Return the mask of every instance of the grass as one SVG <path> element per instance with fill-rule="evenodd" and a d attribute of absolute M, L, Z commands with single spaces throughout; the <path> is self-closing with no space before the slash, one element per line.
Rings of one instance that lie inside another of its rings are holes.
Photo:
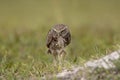
<path fill-rule="evenodd" d="M 103 32 L 89 32 L 92 30 L 87 31 L 87 28 L 84 27 L 80 29 L 82 31 L 78 31 L 79 32 L 75 34 L 75 33 L 72 34 L 72 42 L 67 49 L 68 54 L 66 58 L 66 59 L 68 62 L 68 63 L 60 68 L 53 65 L 52 60 L 52 56 L 47 54 L 46 53 L 47 47 L 46 49 L 45 42 L 45 38 L 46 35 L 43 31 L 42 33 L 41 29 L 33 30 L 25 29 L 27 30 L 19 29 L 20 30 L 14 29 L 16 30 L 12 29 L 9 33 L 7 30 L 8 29 L 1 30 L 0 40 L 0 57 L 1 61 L 0 70 L 1 80 L 2 78 L 9 79 L 18 79 L 18 78 L 22 79 L 26 79 L 32 76 L 33 77 L 40 77 L 44 75 L 51 74 L 59 72 L 66 67 L 67 68 L 68 68 L 72 65 L 80 64 L 86 61 L 91 59 L 95 59 L 108 53 L 118 49 L 117 45 L 119 41 L 119 37 L 117 36 L 118 34 L 111 36 L 111 32 L 115 32 L 104 28 L 98 30 Z M 76 34 L 79 34 L 80 37 L 77 37 Z M 45 29 L 45 31 L 47 34 L 47 29 Z M 71 30 L 75 31 L 73 30 L 77 31 L 78 30 L 74 29 Z M 115 39 L 113 38 L 116 37 Z M 104 29 L 104 33 L 103 31 Z"/>
<path fill-rule="evenodd" d="M 119 30 L 120 28 L 119 19 L 120 21 L 119 9 L 120 7 L 117 0 L 113 2 L 113 1 L 108 2 L 106 1 L 101 1 L 101 2 L 93 0 L 93 2 L 85 1 L 74 1 L 70 0 L 69 3 L 66 1 L 61 0 L 55 1 L 56 0 L 48 1 L 31 1 L 33 0 L 27 1 L 18 1 L 14 0 L 12 1 L 0 1 L 1 6 L 0 9 L 1 13 L 0 14 L 0 49 L 0 79 L 10 80 L 19 79 L 23 79 L 25 80 L 31 78 L 39 78 L 45 75 L 49 74 L 53 74 L 61 71 L 64 67 L 69 69 L 71 65 L 81 64 L 91 59 L 95 59 L 107 54 L 115 50 L 119 49 L 120 48 L 116 46 L 120 44 L 120 34 Z M 49 29 L 56 23 L 63 23 L 68 24 L 72 35 L 72 41 L 70 45 L 67 47 L 68 56 L 67 54 L 66 59 L 68 61 L 64 66 L 58 67 L 54 66 L 52 62 L 52 56 L 46 53 L 47 49 L 45 45 L 46 43 L 46 35 Z"/>

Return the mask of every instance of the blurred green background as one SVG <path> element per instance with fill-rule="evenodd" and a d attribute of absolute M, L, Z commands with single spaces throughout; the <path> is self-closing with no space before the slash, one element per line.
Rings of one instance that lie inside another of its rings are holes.
<path fill-rule="evenodd" d="M 45 70 L 43 71 L 48 72 L 49 72 L 49 67 L 47 67 L 51 65 L 46 66 L 45 64 L 52 64 L 52 58 L 51 56 L 46 54 L 47 49 L 45 43 L 46 45 L 46 36 L 48 31 L 52 26 L 56 24 L 61 23 L 68 25 L 70 29 L 72 36 L 72 40 L 71 44 L 67 47 L 67 53 L 68 51 L 67 60 L 70 62 L 80 63 L 80 62 L 85 60 L 97 58 L 108 53 L 118 49 L 118 46 L 120 43 L 120 0 L 0 0 L 0 61 L 2 65 L 0 69 L 1 73 L 2 74 L 12 76 L 7 72 L 9 68 L 11 71 L 13 67 L 14 70 L 18 64 L 22 66 L 20 70 L 18 71 L 20 76 L 20 72 L 25 71 L 23 70 L 30 71 L 34 74 L 34 70 L 32 70 L 28 68 L 32 60 L 35 64 L 30 66 L 34 67 L 43 65 L 42 66 L 39 71 Z"/>
<path fill-rule="evenodd" d="M 28 49 L 31 47 L 30 51 L 25 51 L 20 53 L 25 54 L 29 54 L 33 52 L 35 50 L 37 54 L 33 54 L 37 56 L 46 52 L 46 48 L 45 43 L 47 33 L 50 28 L 54 25 L 60 23 L 66 24 L 69 26 L 72 36 L 72 42 L 70 46 L 68 51 L 72 56 L 79 55 L 83 57 L 90 56 L 92 56 L 92 53 L 96 55 L 96 48 L 101 49 L 97 51 L 103 53 L 108 48 L 115 45 L 119 43 L 119 36 L 120 16 L 120 4 L 119 6 L 120 1 L 118 0 L 67 0 L 47 0 L 49 1 L 43 0 L 0 0 L 0 38 L 0 42 L 2 46 L 10 48 L 11 50 L 15 48 L 11 47 L 27 49 L 23 48 L 29 44 Z M 16 54 L 19 53 L 19 49 L 15 49 L 16 53 L 13 52 L 12 54 Z M 42 51 L 36 51 L 36 49 L 40 49 Z M 24 44 L 24 46 L 21 45 Z M 10 46 L 10 47 L 7 46 L 11 45 Z M 36 47 L 35 48 L 35 49 L 32 48 Z"/>
<path fill-rule="evenodd" d="M 0 22 L 1 26 L 8 26 L 20 27 L 22 26 L 35 28 L 38 27 L 42 27 L 42 25 L 50 26 L 57 23 L 64 23 L 69 25 L 72 27 L 79 27 L 83 24 L 98 24 L 102 25 L 105 24 L 109 24 L 112 26 L 118 26 L 120 17 L 119 15 L 120 13 L 120 4 L 119 6 L 120 1 L 118 0 L 64 0 L 42 0 L 0 0 Z"/>

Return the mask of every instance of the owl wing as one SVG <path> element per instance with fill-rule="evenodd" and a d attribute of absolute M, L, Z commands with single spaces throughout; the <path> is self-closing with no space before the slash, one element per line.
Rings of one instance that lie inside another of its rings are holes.
<path fill-rule="evenodd" d="M 66 33 L 63 37 L 65 41 L 65 45 L 66 47 L 69 43 L 70 45 L 71 39 L 71 35 L 69 30 L 68 29 Z"/>
<path fill-rule="evenodd" d="M 50 29 L 47 35 L 46 46 L 49 48 L 50 45 L 53 37 L 52 29 L 51 31 Z"/>

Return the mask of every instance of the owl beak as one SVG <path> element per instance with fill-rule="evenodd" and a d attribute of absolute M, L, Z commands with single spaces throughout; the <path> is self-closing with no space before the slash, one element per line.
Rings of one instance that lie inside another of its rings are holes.
<path fill-rule="evenodd" d="M 58 37 L 60 37 L 60 33 L 59 32 Z"/>

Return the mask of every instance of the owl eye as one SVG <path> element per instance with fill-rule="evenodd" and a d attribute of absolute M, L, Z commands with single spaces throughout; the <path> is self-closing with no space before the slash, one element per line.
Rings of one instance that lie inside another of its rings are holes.
<path fill-rule="evenodd" d="M 61 35 L 65 35 L 66 34 L 66 30 L 62 30 L 64 31 L 61 31 Z"/>

